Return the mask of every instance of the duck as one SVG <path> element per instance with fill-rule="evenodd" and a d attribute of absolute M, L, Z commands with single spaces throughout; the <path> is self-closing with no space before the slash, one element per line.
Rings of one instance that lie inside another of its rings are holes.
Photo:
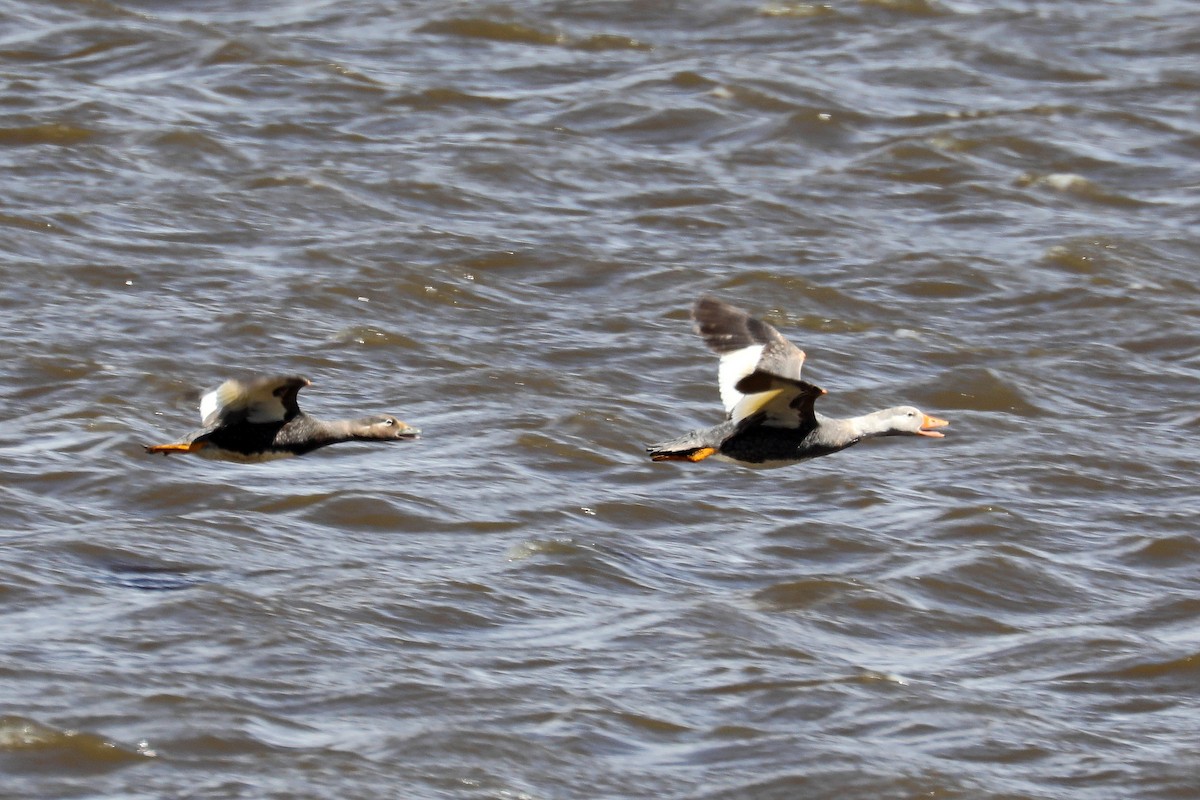
<path fill-rule="evenodd" d="M 943 439 L 944 434 L 936 429 L 950 424 L 907 404 L 848 418 L 827 417 L 815 411 L 815 402 L 828 391 L 800 378 L 806 354 L 771 325 L 724 301 L 706 295 L 697 301 L 692 310 L 694 329 L 720 358 L 718 372 L 719 393 L 727 414 L 724 422 L 645 448 L 652 461 L 701 461 L 710 457 L 748 467 L 773 469 L 836 453 L 870 438 L 904 435 Z"/>
<path fill-rule="evenodd" d="M 173 443 L 144 446 L 147 453 L 169 455 L 179 453 L 191 453 L 208 459 L 246 463 L 255 463 L 302 455 L 322 447 L 346 441 L 378 441 L 411 440 L 419 437 L 420 430 L 388 415 L 369 416 L 356 419 L 326 421 L 309 416 L 299 409 L 298 392 L 312 383 L 307 378 L 296 375 L 271 375 L 227 380 L 201 397 L 200 410 L 202 426 Z"/>

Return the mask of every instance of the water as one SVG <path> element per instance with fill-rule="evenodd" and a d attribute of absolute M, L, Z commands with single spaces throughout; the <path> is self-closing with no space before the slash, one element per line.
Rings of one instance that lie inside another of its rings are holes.
<path fill-rule="evenodd" d="M 1200 22 L 1192 3 L 998 2 L 688 3 L 0 3 L 0 347 L 0 610 L 0 797 L 356 798 L 1193 798 L 1200 768 L 1195 685 L 1200 661 L 1195 390 L 1200 364 L 1195 203 L 1200 145 L 1194 65 Z M 846 415 L 904 402 L 951 421 L 946 440 L 883 440 L 783 471 L 648 462 L 641 446 L 720 419 L 715 360 L 689 330 L 688 306 L 707 291 L 765 317 L 808 352 L 806 376 L 830 391 L 823 410 Z M 304 374 L 315 382 L 300 399 L 317 416 L 388 412 L 424 429 L 417 443 L 339 446 L 291 461 L 247 467 L 141 453 L 195 426 L 197 391 L 253 369 Z"/>

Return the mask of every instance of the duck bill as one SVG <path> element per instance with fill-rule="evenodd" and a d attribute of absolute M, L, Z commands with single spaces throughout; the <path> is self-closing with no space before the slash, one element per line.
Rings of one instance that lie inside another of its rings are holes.
<path fill-rule="evenodd" d="M 402 422 L 399 422 L 399 428 L 396 433 L 397 438 L 408 439 L 419 439 L 420 429 Z"/>
<path fill-rule="evenodd" d="M 925 415 L 922 423 L 921 430 L 917 432 L 921 435 L 936 438 L 943 438 L 944 434 L 933 429 L 943 427 L 949 425 L 948 421 L 927 415 Z"/>

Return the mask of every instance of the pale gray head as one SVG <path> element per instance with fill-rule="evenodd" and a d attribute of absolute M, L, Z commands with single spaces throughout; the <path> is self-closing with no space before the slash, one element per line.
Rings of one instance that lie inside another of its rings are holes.
<path fill-rule="evenodd" d="M 948 425 L 947 421 L 927 415 L 915 407 L 909 406 L 901 406 L 876 412 L 882 418 L 881 422 L 886 426 L 881 435 L 918 435 L 936 438 L 942 438 L 944 434 L 934 429 Z"/>
<path fill-rule="evenodd" d="M 379 415 L 356 419 L 349 424 L 350 431 L 354 438 L 366 440 L 383 440 L 416 439 L 420 433 L 419 429 L 409 425 L 392 416 L 384 415 Z"/>

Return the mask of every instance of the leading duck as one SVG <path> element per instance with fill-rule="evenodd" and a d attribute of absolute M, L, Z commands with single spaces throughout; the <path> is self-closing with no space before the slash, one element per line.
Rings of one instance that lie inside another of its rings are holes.
<path fill-rule="evenodd" d="M 935 430 L 948 424 L 913 407 L 898 406 L 851 418 L 830 418 L 814 412 L 814 403 L 827 391 L 800 379 L 805 353 L 781 335 L 774 327 L 727 303 L 704 296 L 694 306 L 692 314 L 696 331 L 720 358 L 718 384 L 728 418 L 722 424 L 646 447 L 654 461 L 679 460 L 696 462 L 711 456 L 752 468 L 783 466 L 834 453 L 868 438 L 896 435 L 915 435 L 940 439 L 944 434 Z"/>

